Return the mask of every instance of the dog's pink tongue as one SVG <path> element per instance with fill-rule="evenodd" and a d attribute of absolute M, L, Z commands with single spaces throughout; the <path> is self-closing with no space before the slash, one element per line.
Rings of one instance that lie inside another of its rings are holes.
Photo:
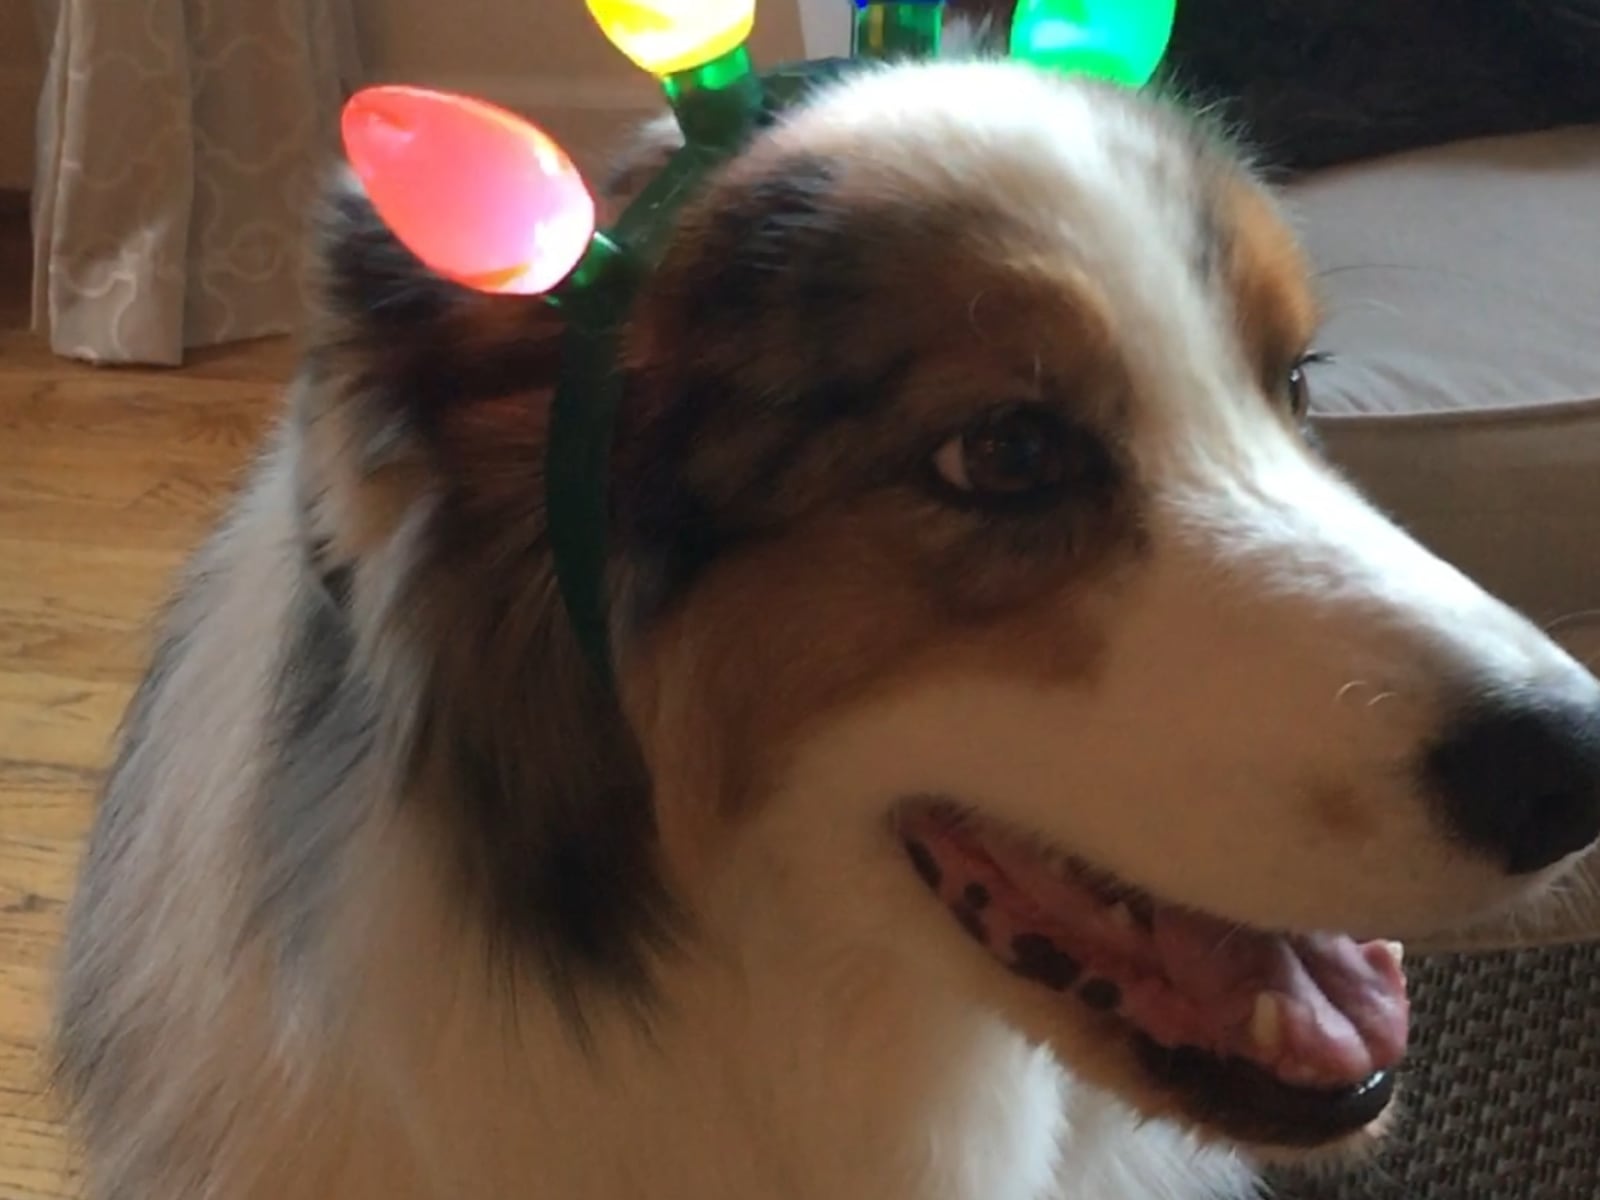
<path fill-rule="evenodd" d="M 1409 1015 L 1404 976 L 1395 954 L 1382 942 L 1360 944 L 1342 935 L 1283 936 L 1249 930 L 1181 909 L 1157 905 L 1150 934 L 1165 978 L 1187 1002 L 1188 1013 L 1174 1013 L 1157 992 L 1134 989 L 1123 1004 L 1129 1016 L 1159 1040 L 1166 1031 L 1177 1042 L 1190 1040 L 1197 1031 L 1163 1027 L 1192 1020 L 1207 1028 L 1213 1052 L 1249 1059 L 1295 1085 L 1337 1087 L 1356 1083 L 1397 1063 L 1406 1049 Z"/>

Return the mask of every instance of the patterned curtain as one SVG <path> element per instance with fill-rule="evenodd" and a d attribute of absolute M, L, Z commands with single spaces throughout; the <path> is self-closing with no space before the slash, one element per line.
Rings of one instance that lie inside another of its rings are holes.
<path fill-rule="evenodd" d="M 285 332 L 298 308 L 304 223 L 308 199 L 333 150 L 338 110 L 346 89 L 358 80 L 351 0 L 37 0 L 50 57 L 40 108 L 34 204 L 34 325 L 61 355 L 102 363 L 180 364 L 189 348 Z"/>

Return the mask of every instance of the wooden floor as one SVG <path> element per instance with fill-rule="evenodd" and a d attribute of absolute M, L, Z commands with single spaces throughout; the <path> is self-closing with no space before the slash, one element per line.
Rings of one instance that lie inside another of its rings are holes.
<path fill-rule="evenodd" d="M 274 340 L 207 354 L 180 372 L 93 369 L 57 360 L 25 330 L 28 278 L 25 224 L 14 210 L 0 215 L 0 1200 L 39 1200 L 76 1195 L 71 1159 L 48 1098 L 42 1095 L 43 1045 L 62 918 L 110 734 L 142 666 L 150 618 L 181 555 L 201 533 L 270 415 L 290 360 L 287 345 Z"/>

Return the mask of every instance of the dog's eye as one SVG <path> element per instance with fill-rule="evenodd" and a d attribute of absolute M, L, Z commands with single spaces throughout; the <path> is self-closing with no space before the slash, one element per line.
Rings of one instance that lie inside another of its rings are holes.
<path fill-rule="evenodd" d="M 1286 398 L 1292 415 L 1299 420 L 1306 416 L 1309 406 L 1308 386 L 1303 365 L 1298 363 L 1290 370 L 1286 383 Z"/>
<path fill-rule="evenodd" d="M 1303 421 L 1308 417 L 1310 404 L 1310 389 L 1305 368 L 1308 364 L 1324 360 L 1325 356 L 1319 353 L 1307 353 L 1297 360 L 1288 371 L 1283 387 L 1284 400 L 1291 414 L 1296 420 Z"/>
<path fill-rule="evenodd" d="M 1065 440 L 1059 419 L 1047 410 L 1029 406 L 1015 406 L 991 411 L 962 433 L 946 441 L 933 456 L 933 467 L 943 485 L 976 499 L 1025 499 L 1061 485 L 1068 470 Z"/>

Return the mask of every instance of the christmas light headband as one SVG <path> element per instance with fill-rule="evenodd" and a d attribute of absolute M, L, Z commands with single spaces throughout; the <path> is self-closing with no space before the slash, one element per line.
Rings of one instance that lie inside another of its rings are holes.
<path fill-rule="evenodd" d="M 756 0 L 585 0 L 607 39 L 642 69 L 658 78 L 684 136 L 684 145 L 606 232 L 596 229 L 596 204 L 568 154 L 532 122 L 474 97 L 405 86 L 379 86 L 355 93 L 343 111 L 342 130 L 346 153 L 380 219 L 425 266 L 467 288 L 486 293 L 542 297 L 565 316 L 567 325 L 549 432 L 545 468 L 548 530 L 560 592 L 579 643 L 605 681 L 611 673 L 605 579 L 609 455 L 622 381 L 616 366 L 617 337 L 638 284 L 659 256 L 678 210 L 708 170 L 738 151 L 759 124 L 797 99 L 808 86 L 846 66 L 838 61 L 806 62 L 757 73 L 746 48 Z M 1010 56 L 1044 68 L 1141 87 L 1157 69 L 1171 34 L 1175 0 L 1019 0 L 1010 32 Z M 843 0 L 855 9 L 853 61 L 935 57 L 940 45 L 944 0 Z"/>

